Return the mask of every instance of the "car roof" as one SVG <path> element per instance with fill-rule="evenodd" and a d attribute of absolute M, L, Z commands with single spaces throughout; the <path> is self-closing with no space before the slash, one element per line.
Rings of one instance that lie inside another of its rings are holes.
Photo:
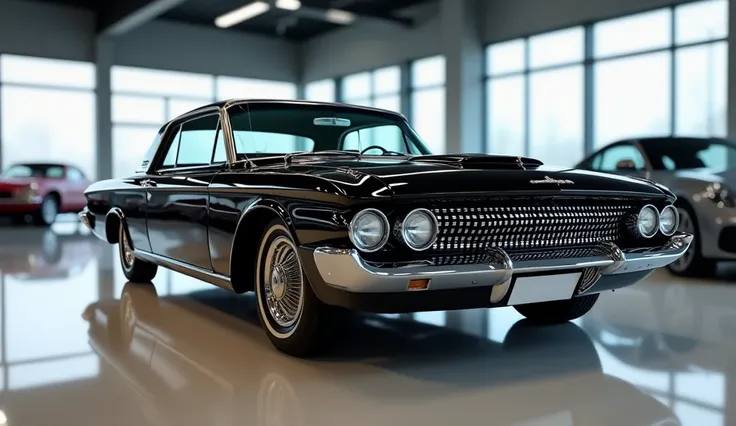
<path fill-rule="evenodd" d="M 300 100 L 266 99 L 232 98 L 207 104 L 180 115 L 171 121 L 175 121 L 182 117 L 215 107 L 220 108 L 227 108 L 231 106 L 243 104 L 276 104 L 293 105 L 316 106 L 325 106 L 349 109 L 370 111 L 393 115 L 406 119 L 404 115 L 398 112 L 394 111 L 366 106 L 332 102 L 323 102 Z"/>

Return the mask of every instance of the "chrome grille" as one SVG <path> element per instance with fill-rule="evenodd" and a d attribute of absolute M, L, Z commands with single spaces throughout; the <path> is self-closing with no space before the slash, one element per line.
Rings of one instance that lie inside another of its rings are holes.
<path fill-rule="evenodd" d="M 440 230 L 438 239 L 431 250 L 437 252 L 462 251 L 466 253 L 493 247 L 498 247 L 508 251 L 551 248 L 594 244 L 603 241 L 615 241 L 621 238 L 621 219 L 635 204 L 625 202 L 615 203 L 610 202 L 605 204 L 579 203 L 568 205 L 539 205 L 531 203 L 501 206 L 441 207 L 432 209 L 438 220 Z"/>

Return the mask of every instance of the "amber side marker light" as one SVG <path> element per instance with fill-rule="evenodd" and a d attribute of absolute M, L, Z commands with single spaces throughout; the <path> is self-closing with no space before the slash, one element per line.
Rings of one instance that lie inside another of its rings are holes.
<path fill-rule="evenodd" d="M 426 290 L 428 288 L 431 281 L 430 279 L 417 279 L 413 280 L 410 280 L 408 283 L 407 290 L 412 291 L 422 290 Z"/>

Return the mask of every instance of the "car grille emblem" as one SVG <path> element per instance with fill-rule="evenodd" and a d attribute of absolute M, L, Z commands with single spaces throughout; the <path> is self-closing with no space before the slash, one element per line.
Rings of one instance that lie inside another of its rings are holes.
<path fill-rule="evenodd" d="M 541 180 L 530 180 L 531 185 L 532 184 L 546 184 L 546 183 L 563 185 L 564 184 L 573 184 L 575 183 L 571 180 L 565 179 L 554 179 L 548 176 L 545 176 L 545 178 Z"/>

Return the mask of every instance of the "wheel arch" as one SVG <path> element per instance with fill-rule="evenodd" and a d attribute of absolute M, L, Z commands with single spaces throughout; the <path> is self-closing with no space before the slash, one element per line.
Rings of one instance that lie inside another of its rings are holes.
<path fill-rule="evenodd" d="M 105 217 L 105 236 L 108 243 L 115 244 L 119 242 L 119 227 L 122 225 L 130 242 L 130 235 L 125 220 L 124 215 L 121 209 L 116 207 L 109 210 Z"/>
<path fill-rule="evenodd" d="M 285 208 L 278 202 L 266 199 L 261 199 L 249 207 L 242 213 L 237 225 L 230 252 L 230 279 L 233 290 L 237 293 L 242 293 L 253 290 L 253 277 L 256 267 L 256 259 L 261 237 L 267 224 L 275 219 L 282 221 L 291 234 L 295 244 L 299 247 L 293 222 Z M 248 222 L 248 226 L 243 225 Z"/>

